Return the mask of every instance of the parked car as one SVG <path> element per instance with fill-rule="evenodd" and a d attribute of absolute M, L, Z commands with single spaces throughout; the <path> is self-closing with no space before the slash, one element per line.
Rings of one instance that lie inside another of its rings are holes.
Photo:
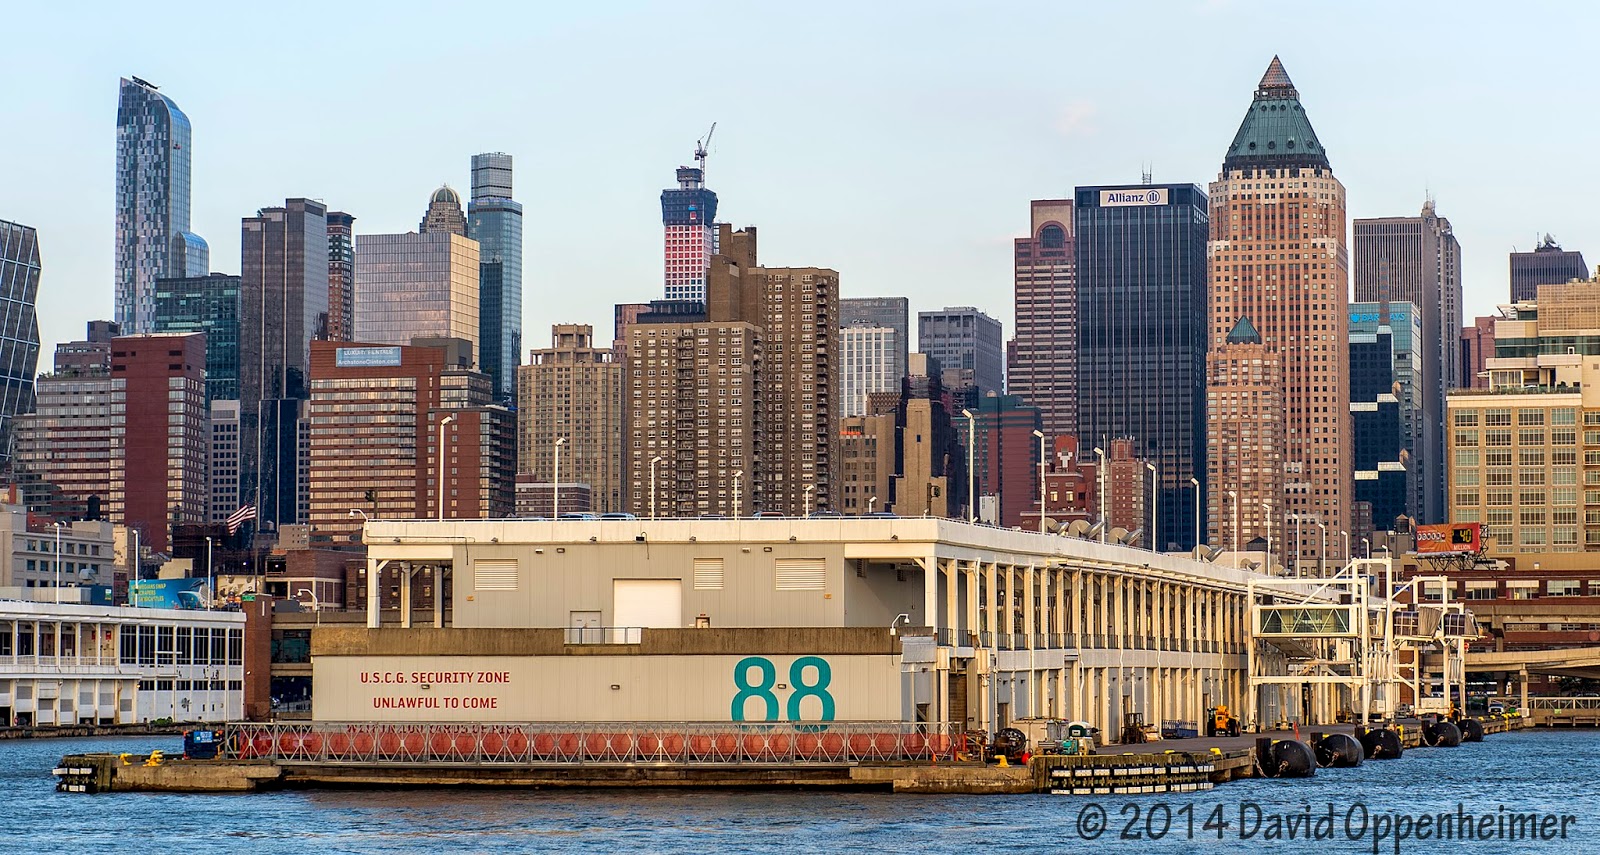
<path fill-rule="evenodd" d="M 868 514 L 867 517 L 881 519 L 898 519 L 899 515 L 891 512 L 881 511 Z"/>
<path fill-rule="evenodd" d="M 1499 715 L 1504 714 L 1507 710 L 1505 702 L 1496 700 L 1489 703 L 1487 709 L 1488 714 L 1493 715 Z"/>
<path fill-rule="evenodd" d="M 595 521 L 599 519 L 598 515 L 591 513 L 565 513 L 560 515 L 559 520 Z"/>
<path fill-rule="evenodd" d="M 631 513 L 615 512 L 600 514 L 599 519 L 603 520 L 635 520 L 639 518 Z"/>
<path fill-rule="evenodd" d="M 781 519 L 785 516 L 783 513 L 774 511 L 758 511 L 752 515 L 752 518 L 759 519 Z"/>
<path fill-rule="evenodd" d="M 811 513 L 808 518 L 839 518 L 844 517 L 842 513 L 836 510 L 829 509 L 825 509 Z"/>

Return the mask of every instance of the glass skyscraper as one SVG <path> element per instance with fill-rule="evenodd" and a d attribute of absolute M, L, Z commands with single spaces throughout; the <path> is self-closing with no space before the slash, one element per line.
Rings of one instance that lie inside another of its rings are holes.
<path fill-rule="evenodd" d="M 512 156 L 504 153 L 485 153 L 472 156 L 472 195 L 468 205 L 468 235 L 480 245 L 479 355 L 478 363 L 491 379 L 496 401 L 514 401 L 516 397 L 516 375 L 521 353 L 523 212 L 521 204 L 512 199 Z"/>
<path fill-rule="evenodd" d="M 206 397 L 208 402 L 239 399 L 240 276 L 213 273 L 208 276 L 176 279 L 166 278 L 157 280 L 155 310 L 155 333 L 183 333 L 202 332 L 206 334 Z"/>
<path fill-rule="evenodd" d="M 1159 550 L 1193 548 L 1196 491 L 1189 479 L 1200 480 L 1202 500 L 1206 483 L 1206 400 L 1208 195 L 1194 184 L 1077 187 L 1072 207 L 1077 316 L 1077 424 L 1083 447 L 1109 446 L 1110 439 L 1131 438 L 1133 454 L 1156 465 Z"/>
<path fill-rule="evenodd" d="M 1369 537 L 1372 531 L 1396 530 L 1396 518 L 1404 514 L 1415 521 L 1423 512 L 1426 485 L 1418 456 L 1433 425 L 1425 421 L 1425 398 L 1432 393 L 1426 383 L 1425 351 L 1432 345 L 1423 330 L 1423 313 L 1411 302 L 1357 302 L 1349 306 L 1349 371 L 1353 461 L 1354 538 Z"/>
<path fill-rule="evenodd" d="M 13 422 L 18 417 L 34 410 L 34 381 L 40 344 L 36 315 L 36 299 L 41 268 L 36 231 L 30 227 L 0 220 L 0 462 L 10 462 Z"/>
<path fill-rule="evenodd" d="M 190 231 L 190 196 L 191 126 L 186 116 L 171 99 L 159 93 L 156 87 L 136 77 L 121 80 L 117 120 L 114 283 L 115 317 L 127 335 L 153 331 L 156 279 L 204 276 L 209 270 L 209 248 L 204 240 Z"/>

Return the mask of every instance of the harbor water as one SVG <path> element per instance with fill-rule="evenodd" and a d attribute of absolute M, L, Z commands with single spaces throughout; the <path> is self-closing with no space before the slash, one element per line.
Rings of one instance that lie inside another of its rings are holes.
<path fill-rule="evenodd" d="M 1522 731 L 1451 749 L 1413 749 L 1397 762 L 1368 762 L 1355 770 L 1322 769 L 1312 780 L 1243 780 L 1200 793 L 1135 796 L 943 796 L 777 791 L 742 792 L 647 790 L 561 791 L 479 790 L 286 791 L 248 795 L 64 794 L 55 792 L 51 769 L 64 753 L 182 749 L 179 738 L 19 740 L 0 742 L 0 838 L 8 851 L 150 853 L 187 852 L 720 852 L 765 853 L 834 852 L 1235 852 L 1246 846 L 1269 852 L 1600 852 L 1600 733 L 1589 731 Z M 1472 816 L 1474 840 L 1418 839 L 1417 817 Z M 1515 814 L 1553 815 L 1566 837 L 1516 840 L 1504 817 Z"/>

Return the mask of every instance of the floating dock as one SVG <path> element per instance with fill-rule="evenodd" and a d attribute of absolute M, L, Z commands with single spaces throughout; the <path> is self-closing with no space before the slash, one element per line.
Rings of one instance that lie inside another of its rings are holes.
<path fill-rule="evenodd" d="M 931 755 L 918 759 L 850 759 L 844 755 L 809 761 L 767 762 L 733 754 L 718 762 L 576 759 L 570 762 L 498 762 L 420 758 L 381 762 L 373 760 L 234 756 L 211 760 L 170 759 L 156 755 L 114 754 L 67 755 L 55 770 L 61 791 L 92 793 L 133 792 L 249 792 L 282 789 L 438 787 L 589 788 L 662 788 L 827 789 L 913 793 L 964 794 L 1058 793 L 1072 795 L 1194 792 L 1259 774 L 1254 747 L 1260 738 L 1296 739 L 1294 732 L 1166 741 L 1136 746 L 1107 746 L 1095 755 L 1034 754 L 1026 764 L 1000 765 Z M 1499 716 L 1481 720 L 1486 734 L 1495 734 L 1530 726 L 1521 716 Z M 1409 749 L 1423 745 L 1421 727 L 1404 723 L 1394 729 Z M 1349 724 L 1314 728 L 1319 733 L 1351 732 Z"/>

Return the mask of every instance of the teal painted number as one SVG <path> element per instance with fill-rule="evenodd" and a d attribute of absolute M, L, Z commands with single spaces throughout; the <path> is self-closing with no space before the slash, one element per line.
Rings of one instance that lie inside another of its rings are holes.
<path fill-rule="evenodd" d="M 732 700 L 731 711 L 731 720 L 737 722 L 746 721 L 745 708 L 748 700 L 754 698 L 764 702 L 766 709 L 765 721 L 778 721 L 779 703 L 772 690 L 776 683 L 776 670 L 774 664 L 768 658 L 752 656 L 739 661 L 734 667 L 734 684 L 738 691 Z M 751 668 L 756 668 L 761 672 L 760 683 L 753 686 L 748 682 L 748 673 Z"/>
<path fill-rule="evenodd" d="M 767 657 L 751 656 L 740 660 L 734 667 L 734 684 L 738 691 L 732 700 L 730 718 L 736 722 L 746 722 L 745 711 L 748 700 L 756 699 L 765 703 L 765 722 L 778 722 L 780 704 L 773 690 L 776 684 L 776 666 Z M 831 682 L 831 667 L 825 659 L 813 656 L 796 658 L 789 669 L 789 680 L 794 689 L 787 702 L 787 719 L 794 722 L 801 721 L 801 705 L 806 698 L 815 698 L 820 706 L 820 721 L 833 721 L 836 713 L 835 701 L 828 689 Z M 751 669 L 759 671 L 759 683 L 752 685 L 748 676 Z M 807 683 L 807 669 L 811 669 L 813 679 Z"/>
<path fill-rule="evenodd" d="M 813 656 L 797 658 L 790 667 L 790 683 L 795 688 L 787 702 L 787 713 L 790 721 L 801 721 L 801 702 L 808 697 L 816 698 L 820 704 L 821 710 L 820 721 L 833 721 L 835 716 L 835 701 L 828 689 L 831 682 L 831 667 L 825 659 Z M 805 680 L 805 672 L 808 667 L 815 670 L 815 680 L 809 684 Z"/>

